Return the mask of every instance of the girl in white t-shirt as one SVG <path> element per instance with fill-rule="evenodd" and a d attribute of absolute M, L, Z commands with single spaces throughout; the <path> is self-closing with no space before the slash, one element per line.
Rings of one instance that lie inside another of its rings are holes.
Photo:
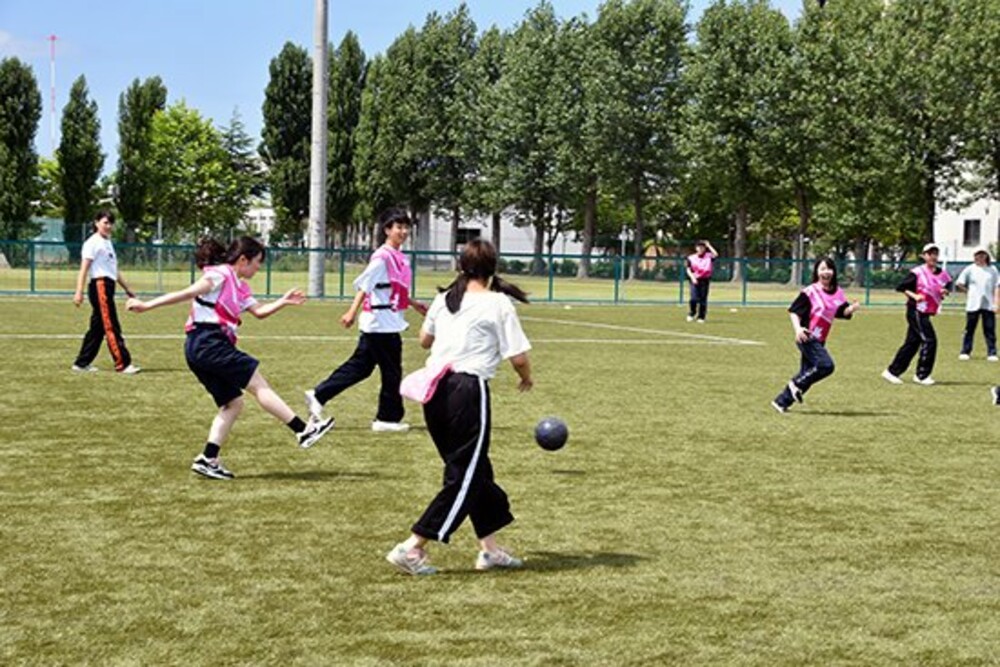
<path fill-rule="evenodd" d="M 420 335 L 421 347 L 432 349 L 427 368 L 441 370 L 433 396 L 423 405 L 427 427 L 445 467 L 443 487 L 411 529 L 411 536 L 388 553 L 387 560 L 405 573 L 416 575 L 433 574 L 437 570 L 429 565 L 424 547 L 430 539 L 445 543 L 468 515 L 481 546 L 474 566 L 478 570 L 520 567 L 523 562 L 496 544 L 496 532 L 514 520 L 505 491 L 495 482 L 489 455 L 491 414 L 488 382 L 503 359 L 509 359 L 520 379 L 518 390 L 529 391 L 533 385 L 528 354 L 530 347 L 510 298 L 527 303 L 527 294 L 496 276 L 497 253 L 489 241 L 475 240 L 466 245 L 459 262 L 461 274 L 429 307 Z"/>
<path fill-rule="evenodd" d="M 987 348 L 987 359 L 994 362 L 998 361 L 995 328 L 995 310 L 997 303 L 997 295 L 1000 290 L 1000 274 L 992 264 L 989 252 L 985 247 L 977 247 L 974 252 L 974 263 L 965 267 L 954 282 L 958 290 L 967 292 L 966 313 L 966 325 L 959 360 L 969 360 L 972 351 L 975 331 L 979 320 L 982 319 L 984 336 Z"/>
<path fill-rule="evenodd" d="M 250 392 L 264 409 L 292 430 L 300 447 L 309 448 L 333 426 L 333 419 L 307 423 L 297 416 L 271 387 L 258 368 L 258 360 L 235 346 L 242 313 L 247 312 L 259 319 L 266 318 L 287 306 L 304 304 L 305 295 L 294 288 L 274 302 L 265 305 L 257 302 L 247 282 L 258 272 L 265 254 L 265 247 L 251 236 L 234 240 L 227 249 L 213 239 L 202 240 L 196 252 L 196 265 L 203 270 L 202 277 L 187 288 L 146 301 L 131 298 L 127 303 L 128 310 L 139 313 L 173 303 L 190 302 L 191 309 L 185 328 L 185 357 L 190 369 L 213 398 L 219 410 L 213 421 L 203 453 L 195 458 L 191 469 L 196 473 L 213 479 L 230 480 L 235 475 L 224 467 L 219 457 L 220 450 L 244 406 L 243 390 Z"/>

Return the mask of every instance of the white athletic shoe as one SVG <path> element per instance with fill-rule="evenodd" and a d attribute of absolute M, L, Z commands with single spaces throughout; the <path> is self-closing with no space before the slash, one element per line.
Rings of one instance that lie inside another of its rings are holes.
<path fill-rule="evenodd" d="M 694 316 L 689 315 L 685 318 L 687 322 L 691 322 L 695 320 Z"/>
<path fill-rule="evenodd" d="M 966 361 L 970 359 L 970 355 L 965 353 L 961 353 L 957 358 L 961 361 Z"/>
<path fill-rule="evenodd" d="M 323 421 L 323 405 L 316 399 L 314 390 L 308 390 L 304 392 L 307 411 L 310 421 L 320 422 Z"/>
<path fill-rule="evenodd" d="M 138 373 L 142 370 L 140 367 L 131 364 L 119 372 L 124 375 L 134 375 Z"/>
<path fill-rule="evenodd" d="M 990 390 L 991 395 L 994 405 L 1000 406 L 1000 386 L 993 386 Z"/>
<path fill-rule="evenodd" d="M 996 362 L 1000 361 L 1000 357 L 996 355 L 991 355 L 987 357 L 987 361 L 990 362 Z"/>
<path fill-rule="evenodd" d="M 484 571 L 494 569 L 515 569 L 523 567 L 523 560 L 511 555 L 505 548 L 499 547 L 496 551 L 492 552 L 484 551 L 479 551 L 475 564 L 475 569 L 479 571 Z"/>
<path fill-rule="evenodd" d="M 772 400 L 771 405 L 777 412 L 782 413 L 787 413 L 788 410 L 789 409 Z"/>
<path fill-rule="evenodd" d="M 925 386 L 931 386 L 937 383 L 935 381 L 931 376 L 922 379 L 915 375 L 914 374 L 913 381 L 916 383 Z"/>
<path fill-rule="evenodd" d="M 305 430 L 295 435 L 300 448 L 306 449 L 311 447 L 331 429 L 334 427 L 335 419 L 332 417 L 321 421 L 309 421 Z"/>
<path fill-rule="evenodd" d="M 903 384 L 903 381 L 899 377 L 894 375 L 887 369 L 881 373 L 881 377 L 892 384 Z"/>
<path fill-rule="evenodd" d="M 698 320 L 697 318 L 697 323 L 700 324 L 705 324 L 705 319 L 699 318 Z"/>
<path fill-rule="evenodd" d="M 418 547 L 409 550 L 401 543 L 395 546 L 386 556 L 386 560 L 404 573 L 416 576 L 429 575 L 437 574 L 437 569 L 429 564 L 429 560 L 425 550 Z"/>
<path fill-rule="evenodd" d="M 373 420 L 371 427 L 371 430 L 375 432 L 405 432 L 409 430 L 410 426 L 408 423 L 402 422 L 389 422 L 377 420 Z"/>
<path fill-rule="evenodd" d="M 78 373 L 91 373 L 98 372 L 98 368 L 92 365 L 90 365 L 83 367 L 74 364 L 70 367 L 72 371 Z"/>

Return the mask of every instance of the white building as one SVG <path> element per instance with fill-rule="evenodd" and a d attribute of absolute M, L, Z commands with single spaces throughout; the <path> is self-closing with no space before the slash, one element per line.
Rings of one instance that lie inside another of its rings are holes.
<path fill-rule="evenodd" d="M 963 208 L 956 210 L 938 203 L 935 217 L 934 232 L 935 242 L 941 247 L 943 255 L 950 261 L 971 262 L 974 248 L 981 245 L 989 248 L 995 259 L 1000 248 L 1000 202 L 993 199 L 982 199 L 971 202 Z"/>
<path fill-rule="evenodd" d="M 415 250 L 445 252 L 449 251 L 451 220 L 449 216 L 437 215 L 432 212 L 427 217 L 421 216 L 415 235 L 416 239 Z M 530 225 L 520 227 L 515 225 L 511 215 L 505 213 L 501 218 L 500 246 L 502 254 L 530 254 L 534 252 L 535 228 Z M 493 226 L 491 216 L 478 216 L 476 217 L 464 217 L 459 224 L 458 242 L 459 246 L 470 240 L 480 238 L 492 240 Z M 583 245 L 574 239 L 575 233 L 558 235 L 552 249 L 554 254 L 580 254 Z M 547 248 L 543 243 L 543 250 Z"/>

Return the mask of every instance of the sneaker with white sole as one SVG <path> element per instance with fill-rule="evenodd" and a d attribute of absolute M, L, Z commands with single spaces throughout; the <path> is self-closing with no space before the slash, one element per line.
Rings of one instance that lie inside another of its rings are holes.
<path fill-rule="evenodd" d="M 395 546 L 386 556 L 386 560 L 404 573 L 416 576 L 432 575 L 437 573 L 437 569 L 429 564 L 429 559 L 425 550 L 421 548 L 417 547 L 407 550 L 401 542 Z"/>
<path fill-rule="evenodd" d="M 894 375 L 887 369 L 882 372 L 881 377 L 892 384 L 903 384 L 903 380 L 898 377 Z"/>
<path fill-rule="evenodd" d="M 191 467 L 192 471 L 203 476 L 214 479 L 220 479 L 227 480 L 232 479 L 236 476 L 223 466 L 221 460 L 217 458 L 213 459 L 207 458 L 204 454 L 200 454 L 194 461 Z"/>
<path fill-rule="evenodd" d="M 990 390 L 991 395 L 994 405 L 1000 406 L 1000 386 L 993 386 Z"/>
<path fill-rule="evenodd" d="M 515 569 L 523 567 L 523 560 L 514 556 L 502 547 L 493 552 L 483 551 L 479 551 L 475 564 L 475 569 L 479 571 L 484 571 L 494 569 Z"/>
<path fill-rule="evenodd" d="M 957 358 L 961 361 L 966 361 L 970 360 L 970 355 L 966 353 L 961 353 Z"/>
<path fill-rule="evenodd" d="M 311 421 L 319 422 L 323 421 L 323 404 L 319 402 L 315 395 L 315 390 L 308 390 L 304 392 L 307 412 Z"/>
<path fill-rule="evenodd" d="M 695 320 L 695 317 L 691 315 L 686 316 L 686 320 L 687 322 L 691 322 Z"/>
<path fill-rule="evenodd" d="M 409 430 L 410 426 L 408 423 L 402 422 L 389 422 L 377 420 L 373 420 L 371 427 L 371 430 L 375 432 L 405 432 Z"/>
<path fill-rule="evenodd" d="M 788 388 L 791 394 L 795 401 L 801 404 L 804 402 L 803 391 L 792 381 L 788 382 Z"/>
<path fill-rule="evenodd" d="M 925 386 L 931 386 L 936 384 L 935 380 L 929 376 L 925 378 L 920 378 L 914 374 L 913 378 L 913 382 Z"/>
<path fill-rule="evenodd" d="M 70 367 L 72 371 L 78 373 L 91 373 L 98 372 L 98 368 L 92 365 L 88 365 L 83 367 L 74 364 Z"/>
<path fill-rule="evenodd" d="M 780 404 L 776 401 L 771 401 L 771 405 L 777 412 L 782 413 L 787 413 L 788 408 Z"/>
<path fill-rule="evenodd" d="M 141 368 L 132 364 L 118 372 L 125 375 L 133 375 L 141 372 Z"/>
<path fill-rule="evenodd" d="M 306 429 L 296 435 L 298 442 L 300 448 L 306 449 L 312 446 L 335 425 L 335 418 L 331 417 L 324 420 L 318 421 L 314 421 L 310 420 L 307 424 Z"/>
<path fill-rule="evenodd" d="M 994 354 L 995 355 L 991 355 L 987 356 L 986 360 L 989 362 L 996 362 L 1000 361 L 1000 357 Z"/>

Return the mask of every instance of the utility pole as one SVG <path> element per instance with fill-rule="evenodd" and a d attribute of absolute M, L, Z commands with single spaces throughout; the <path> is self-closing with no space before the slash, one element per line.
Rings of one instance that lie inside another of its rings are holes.
<path fill-rule="evenodd" d="M 324 295 L 325 254 L 322 250 L 326 243 L 326 201 L 327 155 L 328 45 L 327 26 L 328 0 L 315 0 L 313 66 L 311 147 L 310 198 L 308 231 L 309 269 L 308 296 L 320 297 Z"/>

